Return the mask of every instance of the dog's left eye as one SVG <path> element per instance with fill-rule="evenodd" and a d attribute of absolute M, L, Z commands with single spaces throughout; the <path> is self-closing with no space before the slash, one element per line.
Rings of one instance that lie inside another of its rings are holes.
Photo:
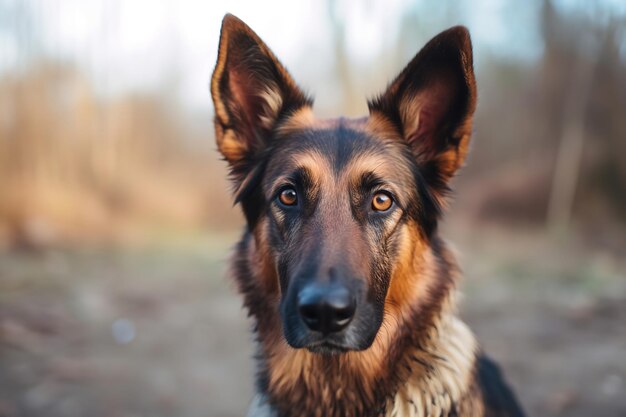
<path fill-rule="evenodd" d="M 298 201 L 297 194 L 296 190 L 294 188 L 288 187 L 286 188 L 285 188 L 279 193 L 278 198 L 280 202 L 281 203 L 286 206 L 292 206 L 296 205 Z"/>
<path fill-rule="evenodd" d="M 393 203 L 393 199 L 389 193 L 382 191 L 375 193 L 372 199 L 372 210 L 382 212 L 389 210 Z"/>

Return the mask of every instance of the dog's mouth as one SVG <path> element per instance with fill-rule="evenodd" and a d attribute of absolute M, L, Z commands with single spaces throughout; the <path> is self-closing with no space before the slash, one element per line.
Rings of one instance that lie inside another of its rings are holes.
<path fill-rule="evenodd" d="M 288 345 L 295 349 L 305 349 L 314 354 L 327 355 L 335 355 L 350 352 L 362 351 L 368 349 L 373 343 L 382 323 L 383 307 L 363 300 L 357 301 L 357 311 L 353 313 L 347 323 L 340 322 L 342 311 L 322 311 L 317 318 L 305 308 L 295 308 L 297 304 L 292 297 L 282 300 L 280 310 L 284 338 Z M 314 318 L 320 320 L 313 322 Z M 332 298 L 330 302 L 336 302 Z"/>
<path fill-rule="evenodd" d="M 327 355 L 335 355 L 347 352 L 354 349 L 344 345 L 336 343 L 332 341 L 326 340 L 321 340 L 316 342 L 310 343 L 304 347 L 311 352 L 316 354 Z"/>

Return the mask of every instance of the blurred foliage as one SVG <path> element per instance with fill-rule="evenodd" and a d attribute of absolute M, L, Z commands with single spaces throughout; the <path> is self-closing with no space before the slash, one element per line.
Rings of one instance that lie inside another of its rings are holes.
<path fill-rule="evenodd" d="M 45 53 L 39 53 L 26 66 L 2 73 L 0 87 L 0 242 L 13 246 L 31 246 L 126 239 L 165 230 L 228 230 L 241 220 L 231 206 L 224 164 L 217 162 L 209 113 L 203 116 L 201 129 L 189 121 L 194 117 L 169 101 L 176 83 L 154 93 L 129 92 L 113 97 L 99 94 L 83 68 Z M 536 61 L 481 50 L 478 71 L 480 94 L 473 153 L 458 182 L 459 215 L 467 221 L 479 221 L 509 226 L 522 225 L 587 232 L 599 241 L 623 228 L 626 217 L 626 107 L 625 16 L 615 15 L 600 3 L 581 8 L 557 9 L 550 0 L 515 6 L 535 8 L 543 51 Z M 459 16 L 455 2 L 442 2 L 438 13 L 424 23 L 423 6 L 409 7 L 399 23 L 395 47 L 383 49 L 375 69 L 362 77 L 358 62 L 348 59 L 346 17 L 332 0 L 327 9 L 333 39 L 334 75 L 342 110 L 351 115 L 363 100 L 365 86 L 380 84 L 405 64 L 407 51 L 418 48 L 413 39 L 426 39 L 442 28 L 442 24 Z M 15 6 L 23 25 L 15 25 L 13 35 L 39 45 L 27 8 Z M 607 242 L 615 246 L 614 237 L 607 237 Z"/>
<path fill-rule="evenodd" d="M 5 76 L 0 82 L 0 106 L 3 117 L 0 126 L 0 240 L 19 246 L 30 246 L 130 238 L 148 229 L 205 227 L 208 223 L 219 229 L 228 223 L 229 201 L 224 201 L 226 186 L 221 166 L 216 165 L 217 156 L 209 146 L 199 146 L 188 139 L 194 133 L 185 128 L 171 111 L 166 109 L 163 97 L 134 94 L 107 101 L 98 97 L 82 74 L 71 67 L 52 62 L 43 62 L 24 73 Z"/>

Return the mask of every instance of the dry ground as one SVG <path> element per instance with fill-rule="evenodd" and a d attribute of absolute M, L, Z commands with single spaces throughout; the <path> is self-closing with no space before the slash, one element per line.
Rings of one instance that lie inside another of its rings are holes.
<path fill-rule="evenodd" d="M 201 416 L 218 417 L 243 416 L 252 391 L 252 351 L 247 320 L 240 308 L 240 302 L 224 275 L 227 249 L 235 239 L 230 237 L 145 249 L 52 250 L 36 253 L 0 253 L 0 416 L 90 417 L 173 416 Z M 553 244 L 533 236 L 516 233 L 514 237 L 473 239 L 469 233 L 457 240 L 466 274 L 462 314 L 474 329 L 488 352 L 500 362 L 531 416 L 613 417 L 626 416 L 626 282 L 624 260 L 569 244 Z"/>

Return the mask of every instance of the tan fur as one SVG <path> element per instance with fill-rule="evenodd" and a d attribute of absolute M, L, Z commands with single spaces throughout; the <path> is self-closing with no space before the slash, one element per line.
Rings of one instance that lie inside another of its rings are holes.
<path fill-rule="evenodd" d="M 283 105 L 282 98 L 279 91 L 275 88 L 267 88 L 266 91 L 258 96 L 264 101 L 263 111 L 258 115 L 264 128 L 271 129 L 275 123 L 275 121 L 279 114 Z"/>
<path fill-rule="evenodd" d="M 313 111 L 308 105 L 299 109 L 295 112 L 286 120 L 280 124 L 276 130 L 278 136 L 285 136 L 291 133 L 308 129 L 319 126 L 320 121 L 315 118 Z"/>
<path fill-rule="evenodd" d="M 268 241 L 268 223 L 267 219 L 263 219 L 258 227 L 254 236 L 255 238 L 252 243 L 251 249 L 248 253 L 249 261 L 255 265 L 260 265 L 260 278 L 265 290 L 269 296 L 275 295 L 277 302 L 279 293 L 278 276 L 273 260 L 273 255 L 269 246 L 263 243 Z"/>
<path fill-rule="evenodd" d="M 366 120 L 366 122 L 361 124 L 363 130 L 369 133 L 371 136 L 379 138 L 382 140 L 400 140 L 401 138 L 399 134 L 398 129 L 387 117 L 374 110 Z"/>
<path fill-rule="evenodd" d="M 243 159 L 248 149 L 245 143 L 240 140 L 239 139 L 236 132 L 231 129 L 223 129 L 220 127 L 216 127 L 216 140 L 221 153 L 223 154 L 226 159 L 234 161 Z"/>
<path fill-rule="evenodd" d="M 223 31 L 222 35 L 220 39 L 218 59 L 213 74 L 211 81 L 211 89 L 215 110 L 216 117 L 221 121 L 223 125 L 228 125 L 230 122 L 229 116 L 224 102 L 219 94 L 219 83 L 223 76 L 227 60 L 227 47 L 229 40 L 229 31 Z M 217 139 L 220 140 L 219 133 Z M 220 146 L 218 142 L 218 147 Z"/>
<path fill-rule="evenodd" d="M 423 267 L 420 265 L 424 263 L 422 256 L 415 256 L 415 254 L 424 252 L 423 244 L 410 230 L 410 226 L 406 226 L 399 231 L 402 243 L 400 247 L 400 251 L 396 268 L 392 275 L 389 290 L 387 296 L 387 305 L 396 315 L 405 315 L 405 310 L 417 293 L 424 293 L 426 289 L 424 286 L 428 284 L 429 278 L 419 280 L 417 273 Z M 415 288 L 420 281 L 422 288 Z"/>

